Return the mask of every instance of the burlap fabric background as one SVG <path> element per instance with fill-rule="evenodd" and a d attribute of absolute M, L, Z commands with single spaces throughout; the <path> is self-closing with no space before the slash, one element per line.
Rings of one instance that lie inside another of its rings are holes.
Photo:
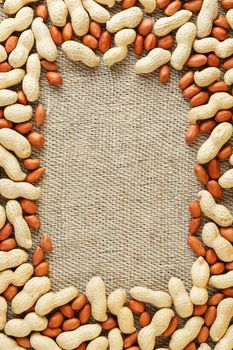
<path fill-rule="evenodd" d="M 97 69 L 92 70 L 73 63 L 60 54 L 58 64 L 65 81 L 63 87 L 59 89 L 49 87 L 46 82 L 42 83 L 41 99 L 48 109 L 48 117 L 44 129 L 47 141 L 42 157 L 47 173 L 42 183 L 42 197 L 40 203 L 40 213 L 43 223 L 42 232 L 52 236 L 55 248 L 51 258 L 51 274 L 55 290 L 71 283 L 83 290 L 88 279 L 94 275 L 101 275 L 106 282 L 108 291 L 120 286 L 127 288 L 139 284 L 150 287 L 166 289 L 168 280 L 171 275 L 181 276 L 187 284 L 190 280 L 190 268 L 193 262 L 193 255 L 187 247 L 188 202 L 195 197 L 200 187 L 197 183 L 193 174 L 193 167 L 198 147 L 185 145 L 183 137 L 187 126 L 188 103 L 182 99 L 181 93 L 177 87 L 178 73 L 173 73 L 170 83 L 161 86 L 158 81 L 158 73 L 154 73 L 147 77 L 136 76 L 133 69 L 136 58 L 132 52 L 126 61 L 108 70 L 102 63 Z"/>

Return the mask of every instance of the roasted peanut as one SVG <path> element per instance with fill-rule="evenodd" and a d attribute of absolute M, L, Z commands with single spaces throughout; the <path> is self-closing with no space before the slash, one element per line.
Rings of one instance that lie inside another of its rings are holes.
<path fill-rule="evenodd" d="M 14 18 L 8 18 L 2 21 L 0 25 L 0 42 L 2 42 L 6 40 L 14 31 L 18 31 L 21 32 L 28 28 L 31 24 L 33 19 L 33 15 L 34 15 L 32 8 L 28 7 L 24 7 L 19 10 Z"/>
<path fill-rule="evenodd" d="M 169 281 L 168 286 L 169 292 L 171 296 L 176 310 L 178 314 L 182 317 L 188 317 L 192 315 L 193 311 L 193 305 L 187 292 L 182 280 L 178 279 L 179 278 L 171 277 Z"/>
<path fill-rule="evenodd" d="M 141 329 L 138 334 L 138 344 L 141 350 L 149 350 L 154 348 L 156 340 L 156 337 L 162 335 L 169 325 L 173 316 L 174 316 L 174 312 L 170 309 L 166 308 L 163 308 L 156 312 L 152 319 L 150 324 L 147 326 Z"/>
<path fill-rule="evenodd" d="M 169 346 L 171 350 L 181 350 L 185 348 L 192 340 L 194 340 L 199 333 L 204 322 L 204 319 L 199 316 L 194 316 L 187 321 L 183 329 L 176 330 L 173 334 L 170 341 Z"/>
<path fill-rule="evenodd" d="M 127 295 L 124 289 L 118 289 L 114 291 L 108 296 L 107 306 L 108 305 L 109 310 L 112 314 L 117 316 L 119 327 L 122 332 L 126 334 L 130 334 L 134 332 L 135 330 L 133 314 L 131 310 L 127 307 L 123 305 L 125 304 L 127 297 Z"/>
<path fill-rule="evenodd" d="M 171 31 L 180 27 L 188 21 L 192 15 L 193 14 L 189 11 L 185 10 L 181 10 L 172 15 L 173 16 L 161 18 L 155 22 L 154 28 L 154 32 L 156 35 L 163 36 L 169 34 Z"/>
<path fill-rule="evenodd" d="M 203 305 L 207 302 L 208 298 L 207 284 L 209 279 L 210 271 L 208 263 L 207 263 L 203 257 L 199 257 L 194 263 L 191 270 L 191 274 L 192 278 L 193 286 L 190 292 L 190 298 L 191 302 L 195 305 Z"/>
<path fill-rule="evenodd" d="M 63 289 L 56 293 L 52 293 L 52 292 L 45 294 L 39 298 L 36 304 L 35 309 L 37 314 L 43 316 L 51 312 L 53 309 L 66 304 L 73 299 L 78 296 L 78 292 L 76 288 L 71 286 Z"/>
<path fill-rule="evenodd" d="M 49 291 L 51 286 L 51 283 L 48 277 L 33 277 L 26 283 L 21 291 L 16 295 L 12 301 L 12 309 L 15 314 L 20 314 L 25 311 L 33 305 L 35 304 L 35 303 L 41 296 Z"/>

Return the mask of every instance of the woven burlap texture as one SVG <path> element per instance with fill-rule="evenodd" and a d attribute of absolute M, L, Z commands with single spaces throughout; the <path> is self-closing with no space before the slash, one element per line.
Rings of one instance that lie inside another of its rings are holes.
<path fill-rule="evenodd" d="M 177 86 L 179 75 L 173 72 L 170 83 L 162 86 L 158 81 L 158 73 L 154 73 L 147 77 L 136 76 L 133 67 L 137 59 L 133 53 L 124 62 L 109 69 L 102 64 L 97 68 L 92 70 L 69 61 L 60 52 L 58 64 L 64 78 L 64 85 L 60 88 L 51 88 L 44 80 L 42 84 L 41 99 L 49 111 L 43 131 L 47 138 L 45 150 L 40 153 L 47 171 L 42 183 L 42 197 L 40 201 L 40 214 L 42 221 L 41 233 L 50 235 L 54 242 L 54 251 L 50 258 L 54 290 L 72 284 L 83 290 L 88 280 L 95 275 L 101 275 L 106 282 L 108 292 L 119 286 L 128 288 L 137 284 L 167 290 L 167 283 L 172 274 L 181 277 L 188 286 L 190 279 L 190 269 L 194 258 L 187 246 L 186 240 L 189 217 L 188 204 L 191 199 L 195 198 L 200 187 L 192 173 L 198 145 L 190 146 L 185 145 L 183 136 L 187 126 L 188 103 L 184 100 Z"/>

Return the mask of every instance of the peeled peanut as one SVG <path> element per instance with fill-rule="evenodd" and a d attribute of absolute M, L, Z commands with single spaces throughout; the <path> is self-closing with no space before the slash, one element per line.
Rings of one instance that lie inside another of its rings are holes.
<path fill-rule="evenodd" d="M 60 73 L 52 71 L 46 73 L 46 77 L 48 81 L 51 86 L 59 86 L 63 84 L 63 79 Z"/>
<path fill-rule="evenodd" d="M 4 46 L 7 53 L 9 54 L 16 48 L 19 38 L 19 37 L 15 35 L 11 35 L 6 41 Z"/>

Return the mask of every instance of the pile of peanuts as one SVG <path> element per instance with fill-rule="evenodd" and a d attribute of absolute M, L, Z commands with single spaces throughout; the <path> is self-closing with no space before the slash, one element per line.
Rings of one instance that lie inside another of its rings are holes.
<path fill-rule="evenodd" d="M 106 7 L 113 7 L 116 0 L 48 0 L 44 3 L 34 0 L 5 0 L 2 8 L 9 17 L 0 23 L 0 165 L 7 176 L 0 179 L 0 195 L 6 199 L 6 206 L 0 206 L 0 350 L 21 350 L 25 349 L 46 350 L 124 350 L 210 350 L 208 343 L 214 343 L 214 350 L 229 350 L 233 349 L 233 253 L 233 216 L 227 207 L 219 203 L 225 190 L 233 188 L 233 153 L 231 144 L 233 112 L 233 38 L 229 37 L 233 24 L 233 0 L 172 0 L 124 0 L 120 3 L 123 10 L 112 16 Z M 159 69 L 160 82 L 165 83 L 170 79 L 171 67 L 179 71 L 190 68 L 178 81 L 184 97 L 190 101 L 191 108 L 188 114 L 189 127 L 184 139 L 188 143 L 194 142 L 200 133 L 209 133 L 208 137 L 199 149 L 194 172 L 203 187 L 188 207 L 192 218 L 189 227 L 188 243 L 197 257 L 191 269 L 192 287 L 189 292 L 180 278 L 172 276 L 168 282 L 168 291 L 158 291 L 137 285 L 128 291 L 120 287 L 107 295 L 104 281 L 96 275 L 87 283 L 85 293 L 80 293 L 75 286 L 69 286 L 57 292 L 52 292 L 46 255 L 53 251 L 53 244 L 47 235 L 41 236 L 39 245 L 34 248 L 30 262 L 27 250 L 32 248 L 31 230 L 39 230 L 41 225 L 36 202 L 42 192 L 36 184 L 43 176 L 45 172 L 40 159 L 32 157 L 32 149 L 45 146 L 45 137 L 39 130 L 46 120 L 46 108 L 38 101 L 40 93 L 40 78 L 42 68 L 50 85 L 59 86 L 64 83 L 56 63 L 59 45 L 70 60 L 95 68 L 100 63 L 99 50 L 103 55 L 103 62 L 109 67 L 127 58 L 129 45 L 133 45 L 135 54 L 142 57 L 135 63 L 135 73 L 144 75 Z M 168 348 L 156 347 L 158 337 L 167 339 Z M 229 160 L 228 171 L 221 172 L 221 163 Z M 153 17 L 157 10 L 165 13 L 156 21 Z M 227 11 L 225 15 L 219 15 L 220 6 Z M 197 21 L 191 22 L 193 13 L 197 13 Z M 8 318 L 9 309 L 13 314 L 14 318 Z M 36 103 L 34 112 L 30 103 Z M 206 218 L 202 228 L 202 217 Z"/>

